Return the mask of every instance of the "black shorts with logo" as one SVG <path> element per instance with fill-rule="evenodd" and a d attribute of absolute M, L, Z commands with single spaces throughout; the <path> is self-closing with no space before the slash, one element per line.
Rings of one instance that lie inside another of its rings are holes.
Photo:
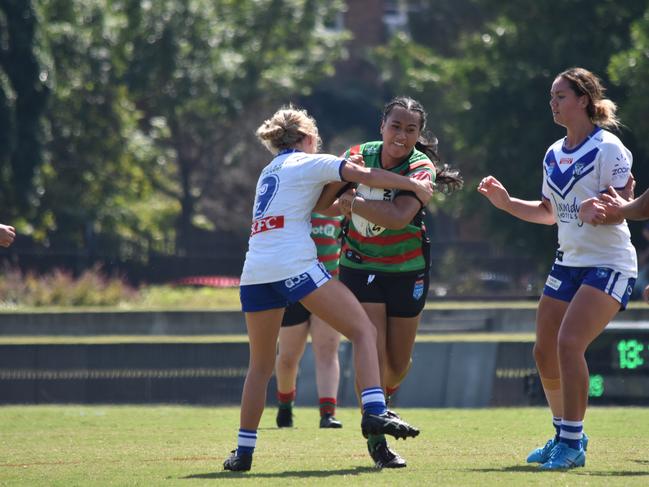
<path fill-rule="evenodd" d="M 429 287 L 429 273 L 424 270 L 412 273 L 399 273 L 391 274 L 353 269 L 341 266 L 339 279 L 350 289 L 361 303 L 386 303 L 387 316 L 394 317 L 415 317 L 423 310 Z"/>
<path fill-rule="evenodd" d="M 283 320 L 281 326 L 286 327 L 295 326 L 307 321 L 311 314 L 300 302 L 296 302 L 288 305 L 285 309 Z"/>

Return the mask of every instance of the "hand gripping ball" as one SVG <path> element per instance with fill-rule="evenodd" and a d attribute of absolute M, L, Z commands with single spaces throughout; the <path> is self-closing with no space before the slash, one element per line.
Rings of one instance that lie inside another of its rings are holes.
<path fill-rule="evenodd" d="M 352 223 L 355 230 L 366 238 L 376 236 L 382 233 L 385 229 L 385 228 L 368 220 L 357 214 L 352 212 Z M 360 184 L 356 190 L 356 194 L 366 200 L 378 200 L 391 201 L 393 198 L 393 191 L 389 189 L 373 188 Z"/>

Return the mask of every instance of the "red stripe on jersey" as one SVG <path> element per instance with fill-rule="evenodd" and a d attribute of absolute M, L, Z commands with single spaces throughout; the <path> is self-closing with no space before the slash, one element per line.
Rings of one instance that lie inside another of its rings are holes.
<path fill-rule="evenodd" d="M 409 171 L 413 171 L 422 167 L 427 167 L 433 171 L 434 172 L 436 171 L 435 166 L 429 161 L 423 160 L 425 161 L 418 161 L 413 163 L 409 165 Z"/>
<path fill-rule="evenodd" d="M 352 155 L 359 154 L 360 152 L 360 145 L 356 145 L 349 149 L 349 153 L 350 157 Z"/>
<path fill-rule="evenodd" d="M 318 260 L 323 263 L 339 259 L 340 253 L 336 253 L 334 254 L 326 255 L 322 256 L 318 256 Z"/>
<path fill-rule="evenodd" d="M 419 171 L 413 174 L 409 174 L 409 178 L 410 177 L 414 179 L 425 181 L 433 179 L 432 178 L 432 174 L 426 171 Z"/>
<path fill-rule="evenodd" d="M 338 244 L 338 240 L 330 237 L 312 237 L 313 241 L 319 246 L 324 245 L 322 246 L 331 245 L 336 245 Z"/>
<path fill-rule="evenodd" d="M 372 237 L 365 237 L 351 228 L 349 230 L 349 237 L 363 244 L 388 245 L 395 244 L 415 238 L 421 241 L 421 235 L 419 231 L 394 235 L 384 236 L 380 235 Z"/>
<path fill-rule="evenodd" d="M 423 255 L 421 248 L 417 248 L 408 252 L 401 254 L 393 256 L 379 257 L 372 257 L 365 255 L 362 256 L 362 260 L 364 263 L 368 263 L 375 262 L 373 263 L 395 264 L 399 264 L 418 257 Z M 343 252 L 344 252 L 348 249 L 348 245 L 344 245 Z"/>

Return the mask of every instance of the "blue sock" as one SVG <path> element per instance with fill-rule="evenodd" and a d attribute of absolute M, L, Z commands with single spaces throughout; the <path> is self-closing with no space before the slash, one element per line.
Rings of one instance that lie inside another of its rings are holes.
<path fill-rule="evenodd" d="M 560 441 L 567 444 L 570 448 L 579 449 L 581 448 L 581 442 L 583 434 L 583 421 L 568 421 L 564 419 L 561 424 Z"/>
<path fill-rule="evenodd" d="M 257 431 L 253 430 L 239 429 L 237 447 L 237 455 L 242 454 L 252 455 L 254 451 L 256 445 L 257 435 Z"/>
<path fill-rule="evenodd" d="M 361 393 L 361 400 L 363 411 L 372 414 L 383 414 L 386 410 L 385 396 L 382 388 L 378 387 L 371 387 L 364 389 Z"/>
<path fill-rule="evenodd" d="M 553 415 L 553 426 L 555 430 L 556 434 L 555 435 L 555 441 L 559 442 L 560 435 L 562 418 L 560 417 L 554 417 Z"/>

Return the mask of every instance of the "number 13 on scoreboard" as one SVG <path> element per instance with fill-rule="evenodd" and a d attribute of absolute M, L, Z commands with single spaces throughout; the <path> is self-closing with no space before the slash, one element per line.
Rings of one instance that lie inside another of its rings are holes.
<path fill-rule="evenodd" d="M 645 361 L 640 354 L 645 350 L 645 346 L 637 340 L 633 339 L 623 340 L 618 342 L 617 347 L 620 369 L 635 369 L 643 365 Z"/>

